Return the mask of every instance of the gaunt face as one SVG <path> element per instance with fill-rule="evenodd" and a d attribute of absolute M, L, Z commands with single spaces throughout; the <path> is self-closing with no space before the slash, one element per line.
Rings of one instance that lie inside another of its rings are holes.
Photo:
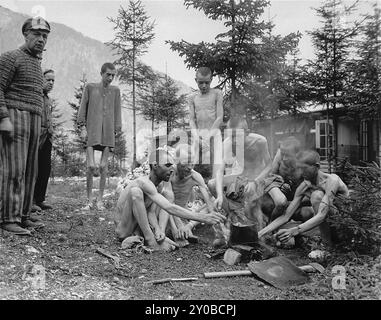
<path fill-rule="evenodd" d="M 102 82 L 105 87 L 107 87 L 111 84 L 115 77 L 116 71 L 117 70 L 110 69 L 108 67 L 104 73 L 101 73 L 102 78 Z"/>
<path fill-rule="evenodd" d="M 304 179 L 311 182 L 312 183 L 316 183 L 317 175 L 318 175 L 319 167 L 318 165 L 312 165 L 308 164 L 298 161 L 297 164 L 297 169 L 301 174 L 301 175 L 303 178 Z"/>
<path fill-rule="evenodd" d="M 197 73 L 196 78 L 195 80 L 198 86 L 198 87 L 202 94 L 205 94 L 209 92 L 212 79 L 211 75 L 206 76 L 200 75 L 202 74 Z"/>

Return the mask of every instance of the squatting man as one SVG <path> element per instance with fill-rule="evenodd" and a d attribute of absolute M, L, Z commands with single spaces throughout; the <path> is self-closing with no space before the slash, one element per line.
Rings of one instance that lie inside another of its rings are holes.
<path fill-rule="evenodd" d="M 337 196 L 342 196 L 346 197 L 350 194 L 348 188 L 342 180 L 335 174 L 327 174 L 320 170 L 320 155 L 315 151 L 308 150 L 297 153 L 297 168 L 301 173 L 304 180 L 298 187 L 295 192 L 295 196 L 284 213 L 273 221 L 266 227 L 259 231 L 258 236 L 261 237 L 271 232 L 279 229 L 275 236 L 282 242 L 287 242 L 293 237 L 299 235 L 316 227 L 319 227 L 323 243 L 328 247 L 332 247 L 331 229 L 327 221 L 329 213 L 334 214 L 337 209 L 335 205 L 335 200 Z M 284 225 L 292 218 L 296 221 L 304 222 L 296 227 L 288 229 L 280 229 Z"/>
<path fill-rule="evenodd" d="M 160 194 L 164 185 L 160 183 L 169 180 L 173 172 L 174 159 L 167 150 L 158 149 L 149 155 L 150 172 L 149 176 L 140 177 L 133 181 L 122 191 L 118 200 L 115 213 L 116 233 L 120 240 L 122 240 L 130 236 L 139 234 L 143 235 L 146 245 L 155 250 L 162 250 L 167 251 L 174 250 L 178 245 L 173 241 L 166 237 L 156 237 L 150 226 L 153 216 L 158 214 L 163 211 L 157 209 L 162 209 L 170 214 L 181 218 L 203 222 L 209 224 L 223 223 L 225 218 L 222 214 L 215 212 L 207 213 L 197 212 L 193 212 L 170 202 L 164 195 Z M 163 221 L 159 215 L 158 223 L 163 226 L 169 221 Z M 168 217 L 163 218 L 168 220 Z"/>

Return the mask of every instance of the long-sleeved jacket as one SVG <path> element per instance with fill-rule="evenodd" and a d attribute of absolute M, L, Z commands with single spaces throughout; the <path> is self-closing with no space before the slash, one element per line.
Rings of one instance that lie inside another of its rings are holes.
<path fill-rule="evenodd" d="M 87 135 L 88 137 L 87 146 L 94 146 L 98 145 L 111 147 L 115 147 L 115 131 L 121 130 L 121 101 L 119 88 L 115 86 L 110 86 L 105 89 L 101 83 L 90 83 L 85 86 L 77 119 L 78 123 L 86 124 Z"/>

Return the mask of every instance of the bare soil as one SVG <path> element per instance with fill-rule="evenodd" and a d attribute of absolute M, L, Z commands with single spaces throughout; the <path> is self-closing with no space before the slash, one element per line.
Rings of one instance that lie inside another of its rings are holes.
<path fill-rule="evenodd" d="M 334 253 L 324 264 L 326 270 L 324 274 L 310 274 L 310 283 L 282 290 L 277 289 L 253 277 L 243 277 L 208 279 L 202 277 L 203 272 L 246 269 L 245 263 L 235 266 L 228 266 L 220 259 L 211 259 L 213 234 L 210 226 L 200 226 L 195 233 L 200 239 L 199 243 L 168 253 L 157 252 L 149 254 L 141 252 L 126 253 L 114 235 L 113 208 L 117 200 L 114 195 L 106 199 L 106 210 L 101 212 L 95 211 L 83 214 L 79 209 L 85 205 L 85 185 L 83 181 L 67 180 L 60 182 L 50 183 L 47 201 L 55 206 L 53 210 L 44 211 L 40 216 L 46 227 L 34 232 L 32 237 L 19 237 L 0 230 L 0 299 L 99 299 L 112 300 L 125 299 L 204 300 L 213 299 L 246 300 L 263 299 L 267 300 L 288 299 L 381 299 L 380 277 L 381 271 L 380 257 L 373 257 Z M 308 247 L 289 250 L 278 250 L 279 254 L 287 256 L 298 265 L 309 264 Z M 334 274 L 331 268 L 336 265 L 344 266 L 346 273 L 346 288 L 339 290 L 331 288 Z M 200 277 L 196 282 L 176 282 L 154 285 L 145 283 L 149 281 L 169 277 Z M 112 254 L 120 257 L 120 269 L 116 268 L 112 261 L 96 252 L 97 248 L 101 248 Z M 45 282 L 36 281 L 41 274 Z M 36 270 L 41 270 L 39 274 L 36 279 Z"/>

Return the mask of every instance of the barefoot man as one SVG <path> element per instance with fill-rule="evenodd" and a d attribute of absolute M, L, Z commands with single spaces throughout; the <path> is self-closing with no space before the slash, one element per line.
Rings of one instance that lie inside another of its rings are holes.
<path fill-rule="evenodd" d="M 170 182 L 165 184 L 166 198 L 173 199 L 174 203 L 186 209 L 188 205 L 197 192 L 205 204 L 199 210 L 204 213 L 213 213 L 215 210 L 212 198 L 201 174 L 194 170 L 194 163 L 197 162 L 192 151 L 192 146 L 185 144 L 179 144 L 176 148 L 176 153 L 174 171 L 171 177 Z M 176 242 L 183 246 L 190 244 L 187 240 L 195 239 L 193 237 L 192 229 L 200 222 L 173 216 L 169 216 L 169 224 L 172 235 Z"/>
<path fill-rule="evenodd" d="M 289 205 L 285 213 L 276 219 L 266 227 L 258 232 L 258 236 L 262 237 L 267 234 L 277 230 L 287 223 L 291 219 L 304 222 L 296 227 L 288 229 L 280 229 L 276 234 L 277 238 L 282 242 L 287 242 L 293 237 L 310 230 L 318 226 L 320 230 L 321 236 L 324 244 L 329 247 L 332 245 L 330 227 L 326 220 L 329 213 L 334 213 L 336 209 L 334 205 L 334 200 L 337 195 L 348 196 L 349 192 L 347 187 L 337 174 L 327 174 L 320 170 L 320 156 L 316 151 L 308 150 L 297 153 L 297 167 L 301 172 L 304 181 L 300 184 L 296 190 L 294 198 Z M 302 206 L 303 203 L 307 203 L 307 206 Z"/>
<path fill-rule="evenodd" d="M 224 209 L 232 225 L 243 226 L 253 224 L 261 224 L 262 218 L 262 214 L 258 200 L 262 197 L 264 189 L 264 178 L 268 175 L 271 170 L 271 161 L 266 138 L 258 134 L 253 133 L 249 133 L 247 122 L 244 118 L 237 116 L 233 116 L 228 123 L 228 128 L 231 129 L 232 134 L 225 139 L 223 143 L 223 157 L 220 151 L 218 155 L 223 159 L 216 166 L 216 179 L 210 180 L 208 186 L 211 192 L 216 198 L 216 205 L 218 209 Z M 225 164 L 233 161 L 234 155 L 243 171 L 237 175 L 224 175 Z M 213 245 L 218 246 L 225 245 L 226 241 L 224 235 L 216 230 L 216 238 Z"/>
<path fill-rule="evenodd" d="M 174 161 L 171 155 L 165 150 L 158 149 L 149 155 L 149 160 L 151 171 L 149 176 L 140 177 L 129 184 L 121 193 L 117 204 L 115 217 L 116 227 L 116 233 L 120 240 L 132 235 L 140 232 L 144 237 L 146 245 L 155 250 L 161 250 L 168 251 L 174 249 L 178 245 L 161 234 L 155 235 L 150 226 L 149 212 L 153 211 L 152 207 L 153 203 L 170 214 L 183 218 L 213 224 L 223 222 L 225 218 L 221 214 L 217 213 L 206 214 L 202 213 L 194 213 L 171 202 L 158 192 L 162 188 L 161 181 L 169 181 L 173 170 L 173 165 Z"/>
<path fill-rule="evenodd" d="M 87 211 L 94 208 L 93 185 L 93 177 L 96 169 L 94 155 L 95 149 L 102 152 L 99 169 L 100 173 L 99 192 L 96 206 L 98 210 L 105 210 L 102 200 L 108 172 L 108 161 L 110 153 L 115 147 L 115 137 L 121 130 L 121 102 L 120 89 L 111 84 L 116 74 L 116 69 L 113 63 L 104 63 L 101 68 L 101 79 L 100 83 L 90 83 L 85 86 L 81 101 L 77 119 L 78 124 L 82 129 L 82 136 L 87 138 L 86 156 L 87 160 L 87 190 L 88 204 L 82 209 Z"/>

